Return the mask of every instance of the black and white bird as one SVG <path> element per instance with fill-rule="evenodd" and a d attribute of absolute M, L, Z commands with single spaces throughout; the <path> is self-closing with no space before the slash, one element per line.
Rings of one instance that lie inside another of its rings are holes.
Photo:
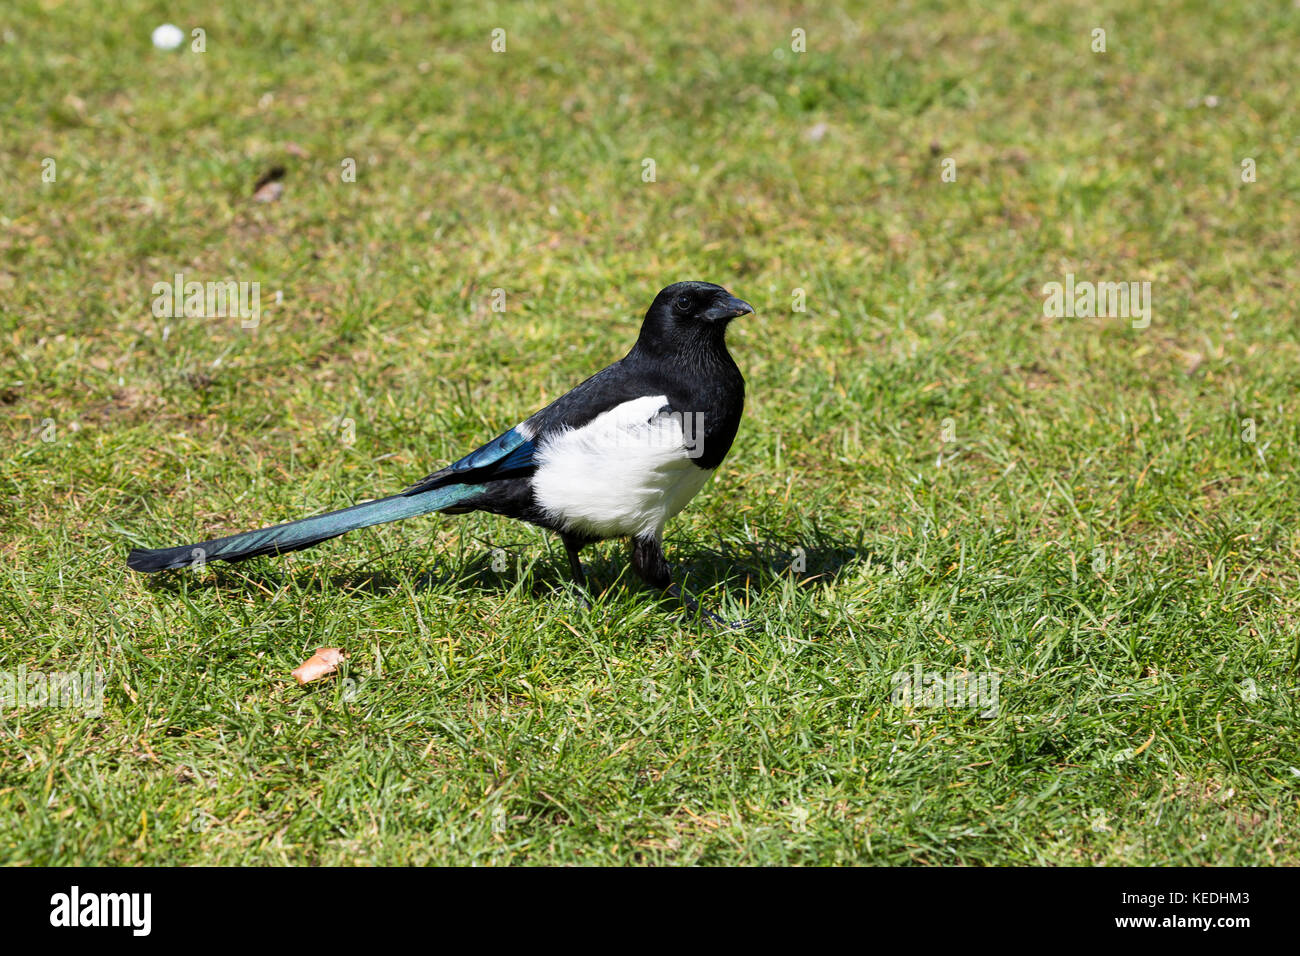
<path fill-rule="evenodd" d="M 489 443 L 395 495 L 297 521 L 191 545 L 129 552 L 128 567 L 143 572 L 177 569 L 212 560 L 236 561 L 304 549 L 356 529 L 435 512 L 454 514 L 483 511 L 523 520 L 558 533 L 566 548 L 574 581 L 586 594 L 586 579 L 578 556 L 585 545 L 612 538 L 629 538 L 632 567 L 649 586 L 677 594 L 693 613 L 702 609 L 673 582 L 662 548 L 663 528 L 701 489 L 732 447 L 744 406 L 744 379 L 724 344 L 729 322 L 754 310 L 719 285 L 691 280 L 671 285 L 659 292 L 646 315 L 637 341 L 629 353 Z"/>

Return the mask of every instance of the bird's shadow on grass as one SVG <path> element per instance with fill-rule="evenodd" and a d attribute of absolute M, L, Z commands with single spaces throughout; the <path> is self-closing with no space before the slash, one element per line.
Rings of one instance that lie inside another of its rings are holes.
<path fill-rule="evenodd" d="M 346 567 L 330 570 L 319 565 L 305 566 L 285 566 L 282 558 L 269 557 L 254 559 L 241 565 L 211 564 L 201 569 L 183 569 L 154 576 L 148 582 L 150 588 L 157 591 L 178 594 L 187 591 L 261 591 L 270 595 L 291 585 L 295 590 L 323 592 L 327 589 L 381 596 L 407 590 L 413 586 L 418 590 L 426 586 L 431 572 L 387 566 L 380 570 Z"/>
<path fill-rule="evenodd" d="M 518 588 L 522 572 L 524 592 L 539 598 L 568 586 L 568 563 L 558 544 L 541 553 L 530 542 L 515 549 L 464 557 L 430 555 L 428 560 L 414 560 L 411 554 L 380 558 L 372 565 L 331 569 L 318 563 L 285 565 L 286 557 L 256 559 L 244 565 L 211 564 L 200 570 L 183 570 L 150 578 L 150 588 L 174 594 L 186 590 L 259 590 L 272 594 L 287 587 L 307 591 L 337 590 L 381 596 L 409 590 L 424 591 L 441 585 L 500 594 Z M 856 560 L 877 558 L 865 547 L 820 541 L 814 542 L 721 542 L 715 546 L 689 542 L 670 548 L 668 556 L 676 580 L 699 592 L 722 590 L 757 594 L 792 579 L 800 588 L 832 582 Z M 584 550 L 583 562 L 593 594 L 612 589 L 644 587 L 630 569 L 625 548 L 608 544 Z"/>
<path fill-rule="evenodd" d="M 854 562 L 868 556 L 863 548 L 830 542 L 803 544 L 795 542 L 769 543 L 745 542 L 714 547 L 701 545 L 680 548 L 678 554 L 680 576 L 692 587 L 702 590 L 744 591 L 758 594 L 792 580 L 798 588 L 833 582 Z"/>

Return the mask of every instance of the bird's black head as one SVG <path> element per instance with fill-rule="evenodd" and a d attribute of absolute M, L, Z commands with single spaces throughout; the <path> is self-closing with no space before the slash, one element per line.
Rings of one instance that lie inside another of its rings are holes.
<path fill-rule="evenodd" d="M 686 281 L 672 284 L 659 292 L 646 315 L 640 338 L 643 347 L 659 347 L 655 350 L 692 347 L 707 343 L 722 345 L 725 329 L 731 320 L 754 311 L 749 304 L 731 294 L 722 286 L 700 281 Z"/>

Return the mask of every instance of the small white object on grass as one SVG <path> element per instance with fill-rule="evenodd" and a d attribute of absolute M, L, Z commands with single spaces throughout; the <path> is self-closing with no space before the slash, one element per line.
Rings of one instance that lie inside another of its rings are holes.
<path fill-rule="evenodd" d="M 173 50 L 180 46 L 184 39 L 184 33 L 180 28 L 170 23 L 166 23 L 157 27 L 152 34 L 152 42 L 155 47 L 165 50 Z"/>

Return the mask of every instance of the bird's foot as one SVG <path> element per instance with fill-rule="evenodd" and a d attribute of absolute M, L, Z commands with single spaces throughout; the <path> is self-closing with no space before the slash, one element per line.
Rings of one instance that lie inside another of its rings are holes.
<path fill-rule="evenodd" d="M 704 607 L 683 589 L 674 584 L 669 591 L 680 599 L 685 607 L 685 611 L 679 620 L 684 625 L 694 624 L 697 620 L 701 620 L 719 630 L 746 630 L 757 626 L 757 622 L 745 620 L 729 621 L 723 618 Z"/>

